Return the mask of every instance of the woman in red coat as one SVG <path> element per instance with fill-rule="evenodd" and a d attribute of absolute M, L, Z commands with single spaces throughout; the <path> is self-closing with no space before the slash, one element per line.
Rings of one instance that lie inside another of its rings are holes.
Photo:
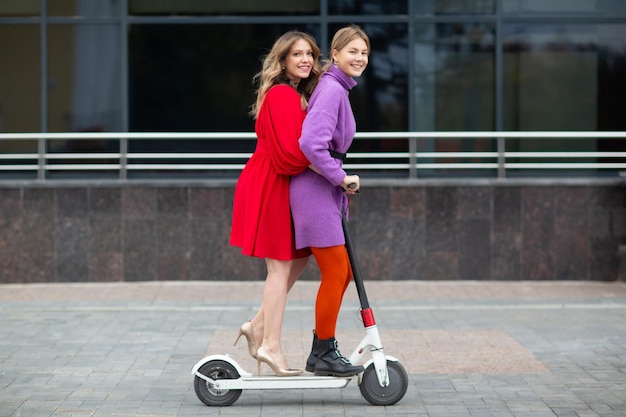
<path fill-rule="evenodd" d="M 281 331 L 287 294 L 307 264 L 310 253 L 308 248 L 296 250 L 289 200 L 289 187 L 290 177 L 307 169 L 309 162 L 302 153 L 298 144 L 307 103 L 321 73 L 320 50 L 312 36 L 302 32 L 290 31 L 279 37 L 264 60 L 262 69 L 254 78 L 259 84 L 256 102 L 252 105 L 251 115 L 256 118 L 255 129 L 257 136 L 256 149 L 240 175 L 235 189 L 230 244 L 242 248 L 242 254 L 266 259 L 267 272 L 262 304 L 256 316 L 250 321 L 241 325 L 235 344 L 243 334 L 247 339 L 249 352 L 259 363 L 266 362 L 278 376 L 291 376 L 301 374 L 302 370 L 288 368 L 281 347 Z"/>

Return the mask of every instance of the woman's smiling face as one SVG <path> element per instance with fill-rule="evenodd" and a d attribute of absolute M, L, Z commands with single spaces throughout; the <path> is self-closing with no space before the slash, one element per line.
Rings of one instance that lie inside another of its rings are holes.
<path fill-rule="evenodd" d="M 369 52 L 366 42 L 361 38 L 356 38 L 350 42 L 343 48 L 339 51 L 333 50 L 332 54 L 333 62 L 347 75 L 351 77 L 360 77 L 368 64 Z"/>
<path fill-rule="evenodd" d="M 297 85 L 300 80 L 308 78 L 312 70 L 314 61 L 313 50 L 309 42 L 303 39 L 298 39 L 293 45 L 285 59 L 284 65 L 285 67 L 285 76 Z"/>

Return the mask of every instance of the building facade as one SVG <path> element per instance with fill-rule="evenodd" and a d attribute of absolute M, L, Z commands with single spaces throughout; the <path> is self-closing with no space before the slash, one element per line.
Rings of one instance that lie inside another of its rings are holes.
<path fill-rule="evenodd" d="M 335 29 L 348 24 L 360 24 L 372 39 L 370 66 L 351 95 L 359 131 L 626 131 L 621 102 L 626 93 L 626 2 L 619 0 L 346 0 L 260 1 L 94 0 L 2 0 L 0 10 L 0 132 L 190 132 L 253 131 L 253 122 L 246 113 L 255 96 L 251 79 L 274 40 L 286 30 L 297 29 L 313 33 L 325 54 Z M 584 140 L 546 139 L 510 141 L 509 151 L 624 151 L 622 141 L 589 138 Z M 119 151 L 118 141 L 56 141 L 47 141 L 47 152 Z M 491 151 L 495 146 L 492 141 L 453 139 L 420 144 L 424 151 Z M 380 140 L 356 142 L 354 151 L 406 151 L 406 141 Z M 38 145 L 35 141 L 0 143 L 0 152 L 33 152 Z M 166 150 L 181 143 L 142 141 L 130 144 L 130 150 Z M 199 141 L 181 144 L 190 151 L 203 151 L 212 145 Z M 252 147 L 251 143 L 239 142 L 233 147 Z"/>
<path fill-rule="evenodd" d="M 0 132 L 253 132 L 253 122 L 247 114 L 254 97 L 252 78 L 276 37 L 294 28 L 314 34 L 325 55 L 334 31 L 347 24 L 359 24 L 372 39 L 370 65 L 351 95 L 359 132 L 626 131 L 622 100 L 626 95 L 626 0 L 303 0 L 1 0 L 0 11 Z M 626 240 L 626 192 L 617 170 L 584 171 L 524 172 L 525 178 L 481 178 L 467 178 L 467 172 L 447 172 L 437 171 L 447 178 L 421 178 L 417 181 L 364 177 L 361 196 L 351 203 L 351 224 L 366 279 L 614 280 L 624 276 L 626 261 L 619 257 Z M 0 282 L 16 282 L 263 279 L 263 261 L 245 257 L 228 244 L 234 178 L 210 178 L 210 174 L 173 182 L 170 172 L 154 172 L 135 181 L 103 181 L 59 172 L 54 181 L 38 181 L 36 172 L 2 170 L 0 180 Z M 0 140 L 0 156 L 45 153 L 120 153 L 120 140 L 58 140 Z M 506 149 L 519 152 L 625 152 L 625 140 L 549 138 L 509 140 Z M 128 152 L 200 152 L 214 149 L 252 150 L 255 141 L 128 140 Z M 452 138 L 420 141 L 415 152 L 494 152 L 494 140 Z M 407 151 L 407 140 L 384 139 L 355 141 L 351 152 Z M 303 279 L 318 278 L 312 261 Z"/>

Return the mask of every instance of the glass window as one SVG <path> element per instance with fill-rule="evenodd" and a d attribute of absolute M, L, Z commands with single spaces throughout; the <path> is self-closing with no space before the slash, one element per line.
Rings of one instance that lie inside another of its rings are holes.
<path fill-rule="evenodd" d="M 489 23 L 462 23 L 458 22 L 416 26 L 417 40 L 414 46 L 414 62 L 415 68 L 414 79 L 415 117 L 416 129 L 422 131 L 477 131 L 494 129 L 494 27 Z"/>
<path fill-rule="evenodd" d="M 295 2 L 291 0 L 267 0 L 261 1 L 239 0 L 214 0 L 192 1 L 168 0 L 129 0 L 129 13 L 135 15 L 303 15 L 319 13 L 319 0 L 300 0 Z"/>
<path fill-rule="evenodd" d="M 405 14 L 407 14 L 407 0 L 335 0 L 333 1 L 329 1 L 328 8 L 330 14 L 363 15 Z"/>
<path fill-rule="evenodd" d="M 0 16 L 34 16 L 39 15 L 40 11 L 40 0 L 2 0 L 0 3 Z"/>
<path fill-rule="evenodd" d="M 247 24 L 243 25 L 133 25 L 130 30 L 129 49 L 130 131 L 230 132 L 254 132 L 254 121 L 248 114 L 251 105 L 255 99 L 255 86 L 251 80 L 260 69 L 262 60 L 269 51 L 277 38 L 287 31 L 297 29 L 311 34 L 319 40 L 319 27 L 315 25 L 283 25 Z M 130 141 L 129 147 L 132 152 L 177 150 L 183 152 L 254 151 L 255 140 L 210 140 L 146 141 Z"/>
<path fill-rule="evenodd" d="M 414 129 L 420 131 L 489 131 L 495 128 L 495 109 L 494 28 L 492 24 L 473 22 L 457 22 L 422 25 L 416 25 L 416 42 L 414 46 L 414 82 L 413 97 L 415 101 L 414 112 Z M 422 140 L 418 142 L 418 150 L 422 152 L 444 152 L 494 151 L 496 147 L 492 139 L 449 139 L 436 141 Z M 443 162 L 469 162 L 451 158 Z M 471 162 L 487 162 L 480 159 L 472 159 Z M 431 160 L 424 160 L 420 162 L 434 162 Z"/>
<path fill-rule="evenodd" d="M 305 25 L 298 27 L 291 25 L 135 25 L 131 27 L 129 41 L 130 131 L 253 131 L 255 122 L 247 115 L 255 96 L 255 87 L 252 82 L 253 75 L 260 70 L 261 60 L 278 37 L 289 30 L 297 29 L 310 33 L 318 40 L 319 29 L 314 25 Z"/>
<path fill-rule="evenodd" d="M 626 25 L 613 25 L 516 24 L 504 26 L 504 62 L 503 75 L 505 90 L 504 122 L 506 130 L 599 130 L 624 128 L 623 118 L 609 111 L 616 108 L 626 92 L 622 81 L 626 68 Z"/>
<path fill-rule="evenodd" d="M 118 25 L 49 25 L 48 33 L 48 130 L 52 132 L 61 131 L 123 131 L 121 82 L 122 74 L 120 44 L 120 31 Z"/>
<path fill-rule="evenodd" d="M 626 2 L 622 0 L 552 0 L 548 1 L 544 0 L 502 0 L 502 9 L 504 13 L 521 14 L 550 14 L 563 13 L 574 14 L 578 13 L 583 14 L 595 13 L 602 14 L 626 14 Z"/>
<path fill-rule="evenodd" d="M 0 56 L 0 132 L 37 132 L 41 130 L 40 81 L 39 27 L 35 25 L 0 25 L 0 48 L 3 52 Z M 24 179 L 36 179 L 36 172 L 11 169 L 7 170 L 10 166 L 29 165 L 37 165 L 37 157 L 29 159 L 0 159 L 0 176 Z M 1 140 L 0 145 L 0 154 L 36 154 L 38 147 L 37 141 Z"/>
<path fill-rule="evenodd" d="M 121 11 L 121 0 L 52 0 L 47 2 L 47 12 L 49 16 L 76 16 L 88 18 L 107 17 L 115 17 L 120 15 Z"/>
<path fill-rule="evenodd" d="M 40 131 L 41 127 L 40 100 L 40 64 L 39 25 L 0 25 L 0 73 L 0 131 L 7 132 L 21 132 Z M 0 146 L 5 146 L 1 141 Z"/>
<path fill-rule="evenodd" d="M 495 0 L 413 0 L 415 12 L 419 15 L 428 14 L 443 15 L 466 14 L 495 14 Z"/>
<path fill-rule="evenodd" d="M 626 72 L 626 25 L 598 24 L 513 24 L 504 26 L 504 56 L 503 71 L 504 93 L 504 130 L 554 130 L 573 131 L 626 130 L 626 122 L 623 116 L 623 98 L 626 94 L 626 83 L 623 76 Z M 614 150 L 623 149 L 622 141 L 569 140 L 565 139 L 548 141 L 538 140 L 511 141 L 513 150 L 536 151 L 544 150 L 561 151 L 592 151 L 607 146 Z"/>
<path fill-rule="evenodd" d="M 118 25 L 49 25 L 48 30 L 48 115 L 48 132 L 68 132 L 72 131 L 89 132 L 118 132 L 124 130 L 122 112 L 122 76 L 120 44 L 120 31 Z M 108 153 L 119 152 L 119 142 L 115 140 L 79 140 L 48 140 L 47 149 L 49 153 Z M 117 158 L 90 159 L 89 163 L 118 163 Z M 69 176 L 70 172 L 55 170 L 50 177 Z M 50 163 L 82 163 L 82 160 L 65 161 L 61 159 L 53 159 Z"/>

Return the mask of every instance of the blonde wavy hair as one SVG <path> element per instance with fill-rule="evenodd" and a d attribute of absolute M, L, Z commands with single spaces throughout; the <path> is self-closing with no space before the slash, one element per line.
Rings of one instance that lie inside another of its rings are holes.
<path fill-rule="evenodd" d="M 300 94 L 301 98 L 302 108 L 305 110 L 308 104 L 308 100 L 317 84 L 322 71 L 320 60 L 320 49 L 312 35 L 298 31 L 289 31 L 277 39 L 269 52 L 264 58 L 262 68 L 253 78 L 253 83 L 259 85 L 256 91 L 257 96 L 255 103 L 252 104 L 249 114 L 256 119 L 264 99 L 270 88 L 278 84 L 285 84 L 289 85 L 289 80 L 285 75 L 283 71 L 284 63 L 295 42 L 301 39 L 309 43 L 312 50 L 314 59 L 312 69 L 308 78 L 300 80 L 296 91 Z"/>
<path fill-rule="evenodd" d="M 360 38 L 364 40 L 367 46 L 368 54 L 371 53 L 370 41 L 368 35 L 357 25 L 349 25 L 338 30 L 333 37 L 331 45 L 328 59 L 325 59 L 324 64 L 323 71 L 327 71 L 332 63 L 332 52 L 335 50 L 340 51 L 344 48 L 351 42 L 356 39 Z"/>

